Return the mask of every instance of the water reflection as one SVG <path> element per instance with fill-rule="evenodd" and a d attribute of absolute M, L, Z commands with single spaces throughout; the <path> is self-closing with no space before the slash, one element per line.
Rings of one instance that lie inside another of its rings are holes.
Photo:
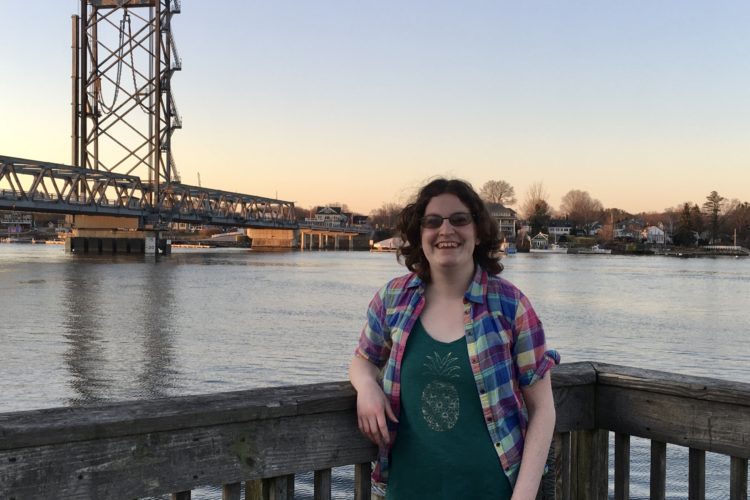
<path fill-rule="evenodd" d="M 174 326 L 174 266 L 139 257 L 108 259 L 81 257 L 66 267 L 64 282 L 64 336 L 67 346 L 63 356 L 64 365 L 69 374 L 66 381 L 72 393 L 67 405 L 92 405 L 105 400 L 150 399 L 171 395 L 175 385 Z"/>
<path fill-rule="evenodd" d="M 67 315 L 63 323 L 65 331 L 64 336 L 68 346 L 64 354 L 64 363 L 70 373 L 68 384 L 75 395 L 69 399 L 68 405 L 93 404 L 106 399 L 111 381 L 105 376 L 103 370 L 106 365 L 106 358 L 102 331 L 101 318 L 107 317 L 99 308 L 97 299 L 101 292 L 100 281 L 92 268 L 84 265 L 71 265 L 65 267 L 64 289 L 67 306 L 65 310 Z"/>
<path fill-rule="evenodd" d="M 140 326 L 142 333 L 143 359 L 139 366 L 141 370 L 137 378 L 137 384 L 143 393 L 143 397 L 151 399 L 170 395 L 175 386 L 174 353 L 174 324 L 173 317 L 175 313 L 174 286 L 179 286 L 174 281 L 174 265 L 167 261 L 158 261 L 150 268 L 144 281 L 144 288 L 140 301 L 142 313 L 140 320 Z"/>

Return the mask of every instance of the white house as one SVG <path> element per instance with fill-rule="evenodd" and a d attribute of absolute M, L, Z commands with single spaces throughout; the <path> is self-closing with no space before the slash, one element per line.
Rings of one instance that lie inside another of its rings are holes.
<path fill-rule="evenodd" d="M 641 231 L 641 235 L 642 239 L 649 243 L 656 244 L 660 244 L 671 243 L 671 239 L 667 236 L 664 230 L 656 226 L 648 226 Z"/>
<path fill-rule="evenodd" d="M 331 207 L 327 206 L 325 207 L 318 207 L 313 218 L 305 218 L 306 222 L 311 222 L 316 225 L 331 227 L 338 227 L 345 226 L 348 220 L 348 216 L 342 213 L 341 207 Z"/>
<path fill-rule="evenodd" d="M 530 245 L 532 249 L 545 249 L 549 248 L 549 235 L 539 232 L 537 235 L 530 239 Z"/>
<path fill-rule="evenodd" d="M 515 238 L 516 232 L 517 215 L 515 211 L 501 204 L 487 202 L 486 206 L 491 216 L 497 221 L 501 238 Z"/>
<path fill-rule="evenodd" d="M 564 235 L 570 235 L 572 230 L 572 223 L 567 221 L 559 220 L 552 220 L 548 225 L 549 235 L 553 238 L 553 242 L 559 241 L 560 237 Z"/>

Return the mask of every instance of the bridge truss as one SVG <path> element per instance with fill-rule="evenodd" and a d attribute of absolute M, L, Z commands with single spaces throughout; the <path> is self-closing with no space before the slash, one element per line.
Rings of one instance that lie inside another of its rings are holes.
<path fill-rule="evenodd" d="M 143 225 L 161 226 L 173 222 L 259 228 L 297 228 L 293 202 L 187 185 L 175 182 L 161 183 L 157 192 L 152 183 L 144 183 L 138 176 L 99 171 L 72 166 L 0 156 L 0 210 L 11 210 L 67 214 L 139 217 Z"/>

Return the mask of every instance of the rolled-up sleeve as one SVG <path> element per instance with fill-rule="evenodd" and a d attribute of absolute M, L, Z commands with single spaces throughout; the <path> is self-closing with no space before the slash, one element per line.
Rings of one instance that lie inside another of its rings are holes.
<path fill-rule="evenodd" d="M 540 379 L 554 366 L 560 363 L 560 356 L 557 351 L 546 347 L 544 330 L 541 322 L 528 299 L 522 293 L 518 302 L 514 324 L 514 332 L 515 340 L 513 350 L 513 357 L 518 375 L 518 380 L 521 387 L 528 386 Z"/>
<path fill-rule="evenodd" d="M 391 347 L 391 341 L 386 319 L 386 309 L 383 302 L 385 290 L 381 289 L 373 298 L 368 306 L 367 315 L 367 320 L 361 332 L 358 344 L 354 354 L 357 356 L 369 361 L 380 368 L 385 364 L 389 356 Z"/>

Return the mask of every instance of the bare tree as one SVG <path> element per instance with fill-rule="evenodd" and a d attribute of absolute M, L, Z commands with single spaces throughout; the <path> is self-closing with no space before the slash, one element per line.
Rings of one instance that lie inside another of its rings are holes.
<path fill-rule="evenodd" d="M 737 199 L 731 199 L 725 207 L 725 219 L 726 227 L 734 237 L 735 233 L 738 242 L 747 242 L 750 238 L 750 203 L 746 202 L 741 202 Z"/>
<path fill-rule="evenodd" d="M 374 209 L 371 212 L 369 218 L 372 226 L 381 229 L 393 229 L 396 227 L 399 214 L 403 208 L 402 206 L 394 203 L 383 203 L 380 208 Z"/>
<path fill-rule="evenodd" d="M 526 192 L 525 198 L 521 208 L 521 214 L 528 219 L 535 213 L 540 202 L 544 202 L 549 208 L 549 194 L 544 187 L 543 182 L 535 182 L 529 186 Z"/>
<path fill-rule="evenodd" d="M 548 203 L 549 195 L 542 182 L 535 182 L 527 189 L 525 200 L 521 209 L 521 213 L 527 220 L 532 228 L 532 234 L 547 229 L 548 224 L 552 213 L 552 208 Z"/>
<path fill-rule="evenodd" d="M 515 191 L 512 185 L 503 180 L 488 180 L 482 187 L 479 194 L 487 202 L 502 204 L 508 206 L 516 204 Z"/>
<path fill-rule="evenodd" d="M 566 215 L 570 221 L 580 226 L 585 227 L 596 221 L 603 211 L 603 205 L 599 200 L 592 198 L 587 191 L 575 190 L 571 190 L 563 196 L 561 201 L 560 212 Z"/>

